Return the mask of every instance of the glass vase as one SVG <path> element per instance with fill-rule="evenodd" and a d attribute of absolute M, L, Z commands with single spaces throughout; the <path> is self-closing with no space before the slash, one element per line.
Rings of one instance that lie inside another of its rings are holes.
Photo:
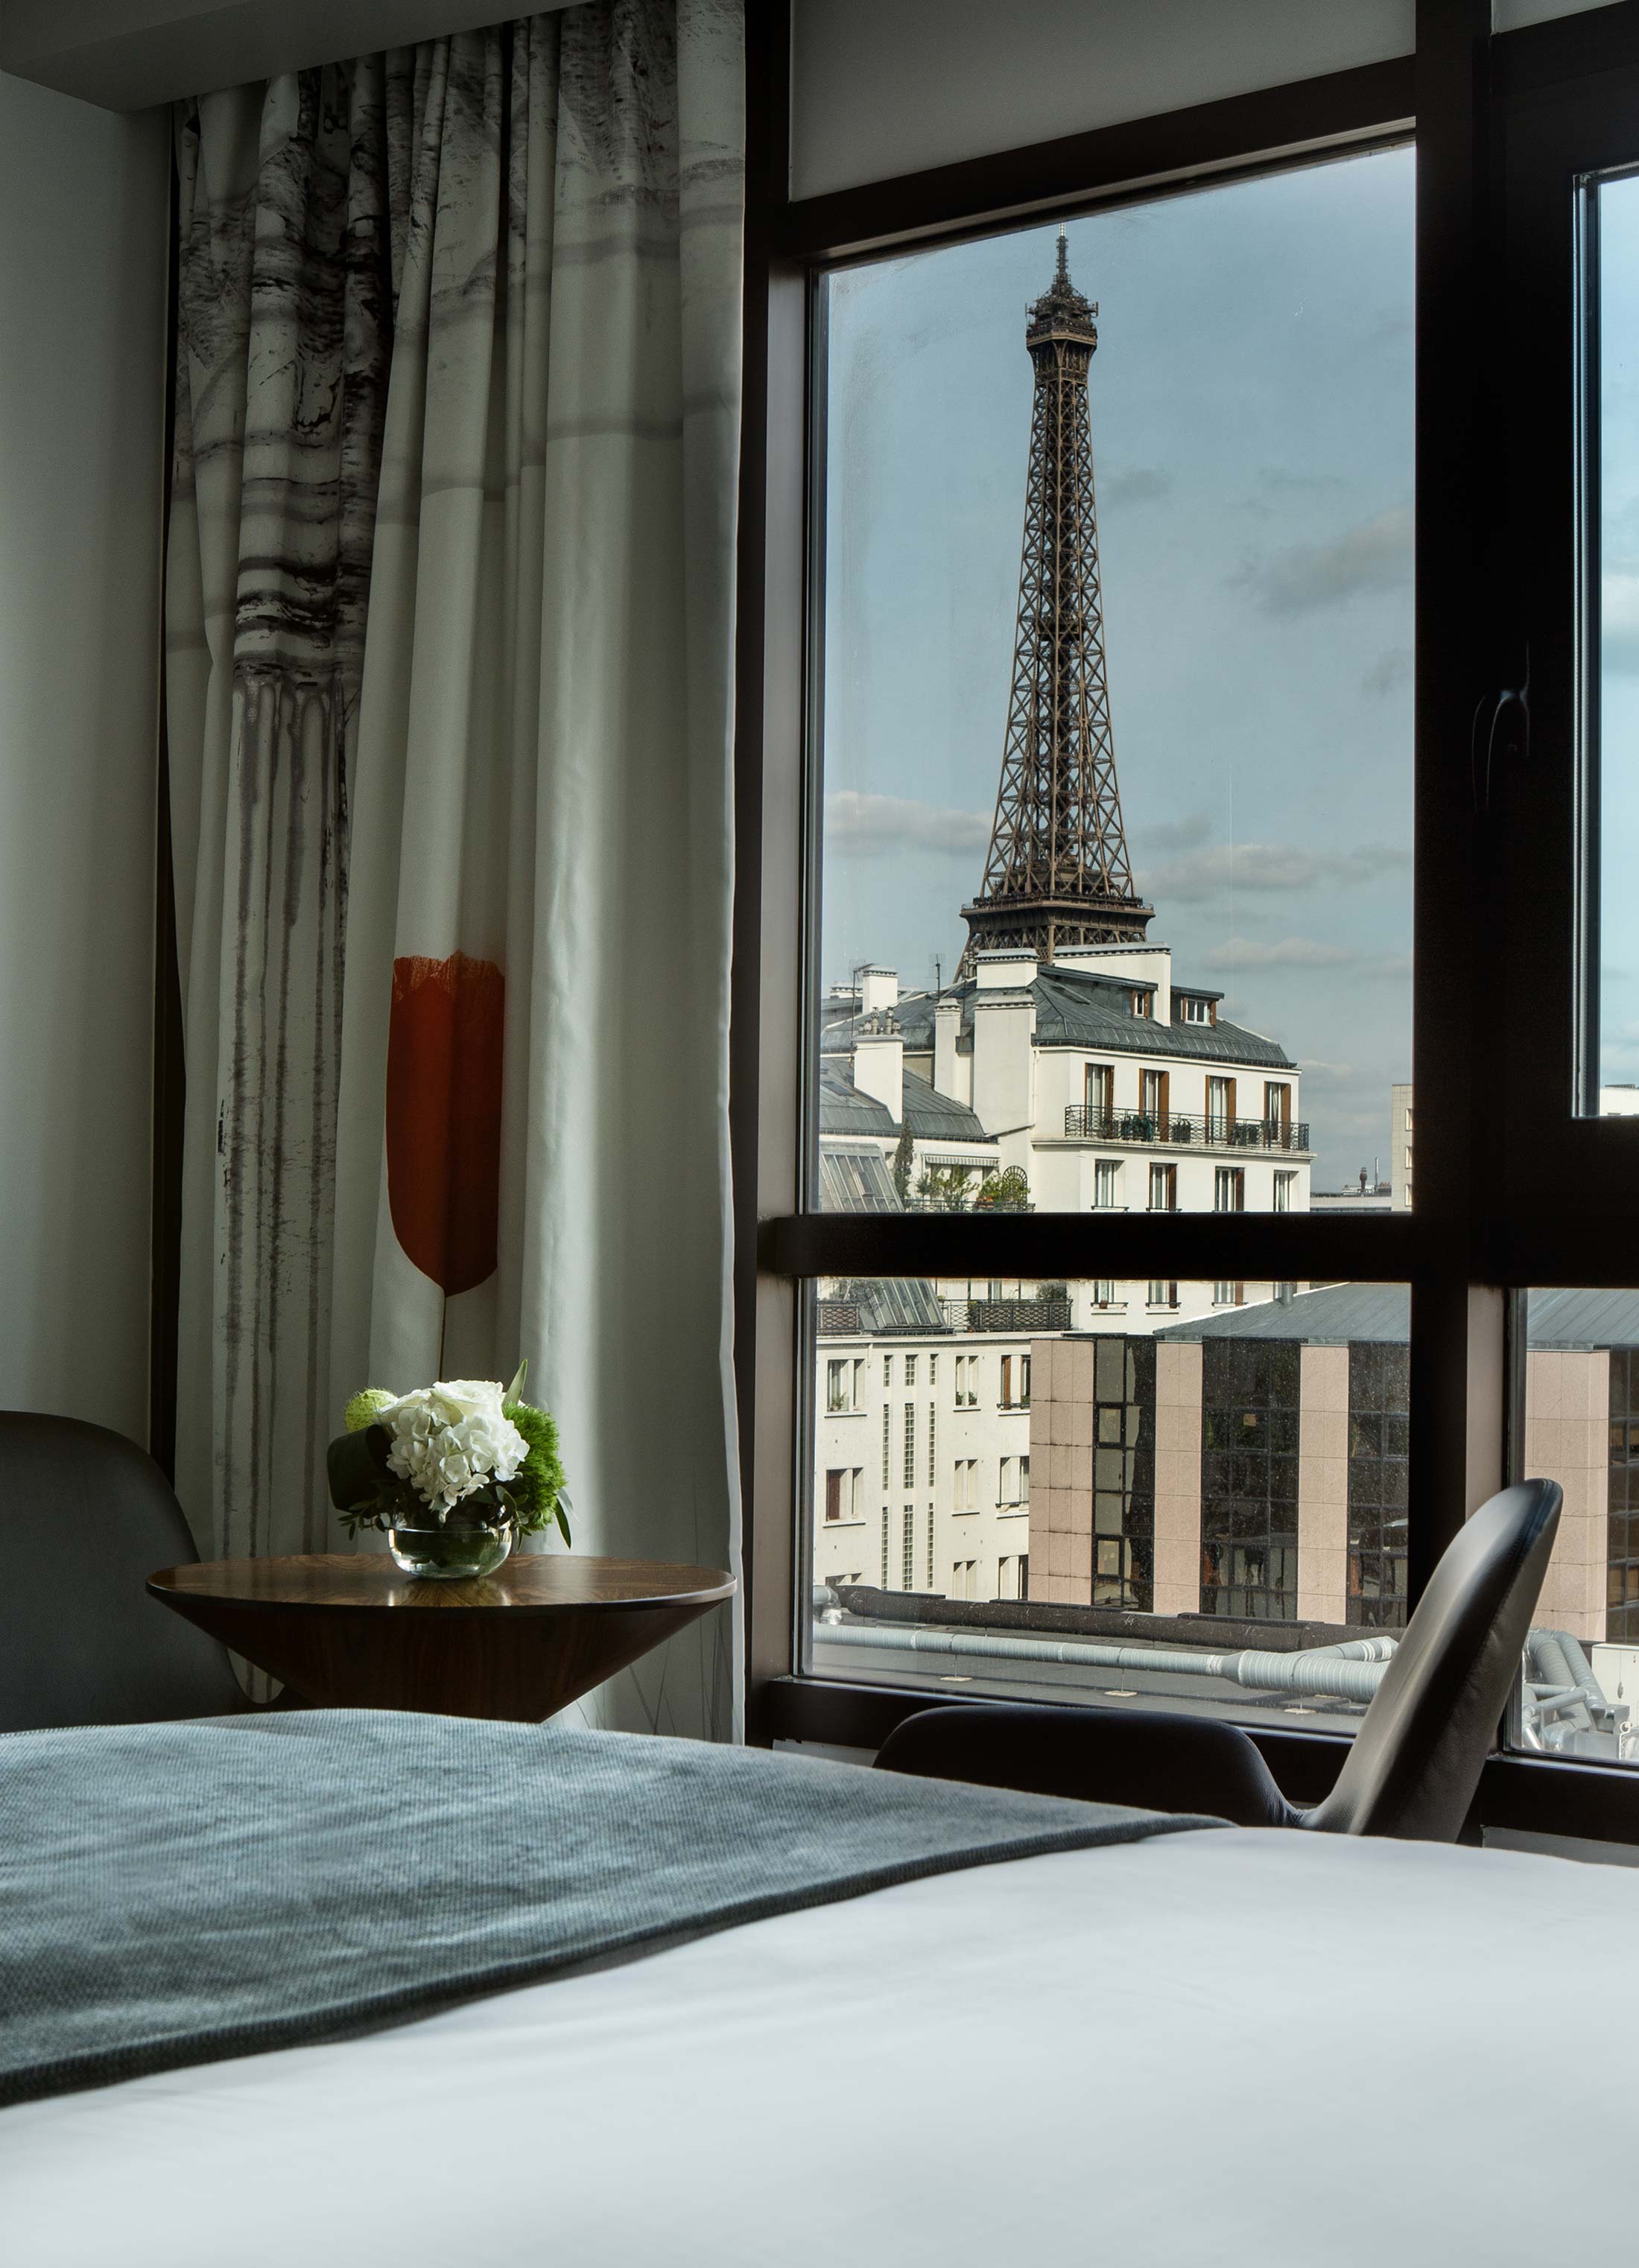
<path fill-rule="evenodd" d="M 421 1580 L 473 1580 L 493 1574 L 506 1561 L 513 1550 L 516 1530 L 511 1520 L 481 1526 L 430 1525 L 425 1527 L 395 1526 L 386 1531 L 389 1550 L 397 1566 L 407 1574 Z"/>

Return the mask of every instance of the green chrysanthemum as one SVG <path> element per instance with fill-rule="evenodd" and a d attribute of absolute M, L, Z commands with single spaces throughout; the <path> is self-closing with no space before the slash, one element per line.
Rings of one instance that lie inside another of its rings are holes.
<path fill-rule="evenodd" d="M 524 1438 L 528 1449 L 521 1469 L 505 1486 L 515 1507 L 523 1533 L 536 1533 L 556 1521 L 568 1542 L 567 1523 L 558 1500 L 565 1476 L 559 1455 L 557 1429 L 550 1413 L 520 1402 L 506 1404 L 506 1413 Z"/>
<path fill-rule="evenodd" d="M 378 1419 L 380 1411 L 398 1398 L 391 1390 L 379 1389 L 364 1389 L 349 1400 L 344 1411 L 344 1424 L 349 1433 L 363 1432 Z"/>

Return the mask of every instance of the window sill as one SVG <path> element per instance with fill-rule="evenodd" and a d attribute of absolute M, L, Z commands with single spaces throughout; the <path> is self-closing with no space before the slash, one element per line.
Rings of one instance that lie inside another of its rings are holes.
<path fill-rule="evenodd" d="M 847 1530 L 865 1528 L 871 1524 L 867 1517 L 855 1517 L 847 1519 L 824 1520 L 821 1522 L 820 1531 L 821 1535 L 838 1533 Z"/>
<path fill-rule="evenodd" d="M 863 1418 L 871 1414 L 866 1407 L 853 1407 L 841 1410 L 827 1409 L 823 1414 L 825 1418 Z"/>

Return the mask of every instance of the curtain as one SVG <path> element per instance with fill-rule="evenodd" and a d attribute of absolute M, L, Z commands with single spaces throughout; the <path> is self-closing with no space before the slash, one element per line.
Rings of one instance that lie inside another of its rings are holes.
<path fill-rule="evenodd" d="M 178 1487 L 203 1543 L 218 1553 L 343 1549 L 323 1483 L 323 1447 L 356 1388 L 512 1373 L 520 1356 L 559 1422 L 580 1550 L 732 1565 L 738 1548 L 729 1333 L 727 1093 L 734 519 L 737 474 L 742 100 L 739 0 L 605 0 L 181 106 L 177 126 L 181 213 L 177 438 L 168 574 L 168 709 L 188 1060 Z M 713 1616 L 602 1691 L 602 1720 L 713 1734 L 730 1729 L 728 1634 Z"/>

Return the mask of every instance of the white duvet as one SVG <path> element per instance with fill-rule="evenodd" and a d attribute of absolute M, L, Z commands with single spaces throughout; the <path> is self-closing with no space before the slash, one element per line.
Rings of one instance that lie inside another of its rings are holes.
<path fill-rule="evenodd" d="M 977 1868 L 766 1921 L 346 2043 L 218 2064 L 0 2112 L 0 2254 L 9 2268 L 934 2268 L 1108 2263 L 1119 2268 L 1355 2268 L 1619 2263 L 1639 2246 L 1639 2107 L 1593 2043 L 1639 2040 L 1639 1872 L 1534 1857 L 1278 1832 L 1212 1830 Z"/>

